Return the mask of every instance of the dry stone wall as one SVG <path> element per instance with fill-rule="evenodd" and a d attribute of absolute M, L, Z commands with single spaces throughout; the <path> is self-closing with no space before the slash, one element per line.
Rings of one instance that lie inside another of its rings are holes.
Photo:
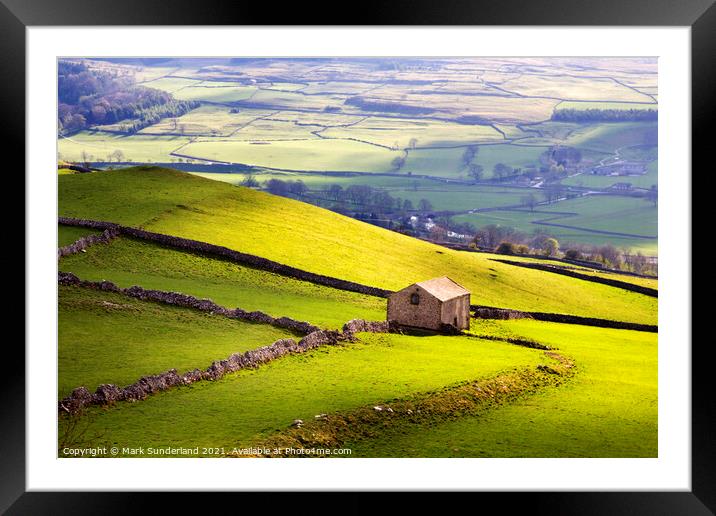
<path fill-rule="evenodd" d="M 75 274 L 64 272 L 58 272 L 58 284 L 77 286 L 99 290 L 121 293 L 142 300 L 159 302 L 184 307 L 252 322 L 268 324 L 295 332 L 304 335 L 320 330 L 320 328 L 307 322 L 294 320 L 287 317 L 276 318 L 259 311 L 248 312 L 240 308 L 230 309 L 217 304 L 209 299 L 200 299 L 186 294 L 147 289 L 137 286 L 122 288 L 109 281 L 94 282 L 80 279 Z"/>
<path fill-rule="evenodd" d="M 561 267 L 545 264 L 520 262 L 511 260 L 501 259 L 492 259 L 495 261 L 515 266 L 549 272 L 583 280 L 615 287 L 653 297 L 658 297 L 658 291 L 659 290 L 623 281 L 585 274 L 581 273 Z"/>
<path fill-rule="evenodd" d="M 120 234 L 156 243 L 165 246 L 205 255 L 216 256 L 244 265 L 300 280 L 322 285 L 341 290 L 349 291 L 382 298 L 388 297 L 391 291 L 314 273 L 289 266 L 261 257 L 236 251 L 225 247 L 194 240 L 182 238 L 120 225 L 108 222 L 64 217 L 59 217 L 57 221 L 61 224 L 107 230 L 115 230 Z"/>
<path fill-rule="evenodd" d="M 473 312 L 473 318 L 482 319 L 518 319 L 529 318 L 541 321 L 592 326 L 607 328 L 635 330 L 639 331 L 654 332 L 658 332 L 658 325 L 652 325 L 619 321 L 563 314 L 536 312 L 527 312 L 509 309 L 476 305 L 470 305 Z"/>
<path fill-rule="evenodd" d="M 195 369 L 179 375 L 175 368 L 160 374 L 142 377 L 136 382 L 123 388 L 112 384 L 101 384 L 93 394 L 84 386 L 75 388 L 70 395 L 60 400 L 58 407 L 60 411 L 76 414 L 86 407 L 93 405 L 107 406 L 120 401 L 134 402 L 146 399 L 150 395 L 176 386 L 187 385 L 200 381 L 215 381 L 230 373 L 245 369 L 254 368 L 288 354 L 302 353 L 326 345 L 334 345 L 355 340 L 354 333 L 361 332 L 388 332 L 390 328 L 388 323 L 353 320 L 346 323 L 342 332 L 334 330 L 317 330 L 310 333 L 297 342 L 293 339 L 280 339 L 269 345 L 241 353 L 236 353 L 223 360 L 215 361 L 205 370 Z"/>
<path fill-rule="evenodd" d="M 93 245 L 100 244 L 106 244 L 115 238 L 120 234 L 116 228 L 110 228 L 105 230 L 100 235 L 89 235 L 84 237 L 80 237 L 78 240 L 71 244 L 58 248 L 58 259 L 64 256 L 75 254 L 84 250 Z"/>

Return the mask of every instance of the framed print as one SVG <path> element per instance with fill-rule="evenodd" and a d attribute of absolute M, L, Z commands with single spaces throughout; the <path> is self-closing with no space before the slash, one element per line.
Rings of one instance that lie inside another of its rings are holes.
<path fill-rule="evenodd" d="M 6 115 L 13 119 L 11 141 L 25 129 L 27 229 L 25 380 L 11 376 L 4 394 L 9 422 L 3 442 L 3 508 L 16 515 L 60 506 L 69 513 L 125 512 L 139 501 L 138 491 L 353 492 L 350 499 L 361 506 L 357 491 L 463 491 L 540 511 L 709 514 L 713 509 L 713 409 L 701 347 L 692 337 L 691 169 L 706 160 L 705 128 L 712 105 L 714 7 L 707 1 L 679 5 L 636 2 L 590 9 L 583 5 L 471 6 L 364 6 L 349 25 L 317 25 L 286 10 L 274 18 L 217 5 L 121 5 L 100 12 L 79 2 L 4 4 L 7 77 L 26 77 L 7 84 Z"/>

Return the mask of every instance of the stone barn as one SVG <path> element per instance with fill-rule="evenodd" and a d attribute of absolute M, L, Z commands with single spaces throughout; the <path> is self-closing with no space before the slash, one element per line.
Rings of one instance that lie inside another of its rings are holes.
<path fill-rule="evenodd" d="M 390 295 L 388 299 L 387 317 L 388 321 L 394 321 L 403 326 L 435 330 L 441 330 L 444 325 L 451 325 L 459 329 L 469 329 L 470 323 L 470 292 L 446 276 L 416 283 Z"/>

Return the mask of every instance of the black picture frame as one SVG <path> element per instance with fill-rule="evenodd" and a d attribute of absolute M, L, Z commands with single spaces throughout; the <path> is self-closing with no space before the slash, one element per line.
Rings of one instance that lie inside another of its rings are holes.
<path fill-rule="evenodd" d="M 5 142 L 18 159 L 12 161 L 17 169 L 25 146 L 25 30 L 27 26 L 120 25 L 410 25 L 691 26 L 692 114 L 692 146 L 693 168 L 706 170 L 710 154 L 709 127 L 713 121 L 716 75 L 716 7 L 713 0 L 560 0 L 523 2 L 519 0 L 485 1 L 428 1 L 364 2 L 339 9 L 336 4 L 311 3 L 309 8 L 304 4 L 234 3 L 210 0 L 198 3 L 185 0 L 126 0 L 117 3 L 104 0 L 0 0 L 0 29 L 2 48 L 3 93 L 0 97 L 6 130 Z M 713 514 L 716 509 L 716 443 L 716 412 L 710 379 L 712 366 L 707 356 L 709 339 L 692 343 L 692 490 L 688 492 L 591 492 L 471 493 L 456 495 L 478 497 L 479 503 L 497 502 L 502 512 L 523 509 L 536 514 Z M 12 514 L 131 514 L 153 502 L 160 502 L 165 510 L 190 511 L 194 507 L 209 509 L 206 498 L 190 500 L 181 493 L 135 493 L 25 492 L 25 367 L 25 352 L 17 340 L 5 340 L 5 358 L 13 363 L 0 374 L 2 407 L 0 450 L 0 510 Z M 323 509 L 359 512 L 376 506 L 375 494 L 349 493 L 339 502 L 323 498 L 307 502 L 305 493 L 283 494 L 252 493 L 230 494 L 207 493 L 213 504 L 226 502 L 231 497 L 241 496 L 243 508 L 256 500 L 277 510 L 277 504 L 319 512 Z M 426 502 L 419 492 L 404 498 L 405 508 Z M 327 19 L 316 19 L 317 12 L 328 13 Z"/>

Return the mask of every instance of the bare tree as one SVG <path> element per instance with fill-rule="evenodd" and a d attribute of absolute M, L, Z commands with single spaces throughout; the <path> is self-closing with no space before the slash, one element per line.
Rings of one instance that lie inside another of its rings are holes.
<path fill-rule="evenodd" d="M 82 163 L 85 168 L 89 168 L 91 163 L 92 155 L 88 154 L 84 149 L 81 154 L 81 159 Z"/>
<path fill-rule="evenodd" d="M 471 164 L 469 165 L 468 166 L 468 172 L 469 176 L 473 178 L 476 182 L 480 180 L 482 178 L 483 172 L 483 166 L 478 164 Z"/>
<path fill-rule="evenodd" d="M 532 193 L 529 194 L 521 198 L 522 204 L 530 209 L 530 211 L 534 211 L 534 209 L 536 206 L 538 202 L 536 196 Z"/>

